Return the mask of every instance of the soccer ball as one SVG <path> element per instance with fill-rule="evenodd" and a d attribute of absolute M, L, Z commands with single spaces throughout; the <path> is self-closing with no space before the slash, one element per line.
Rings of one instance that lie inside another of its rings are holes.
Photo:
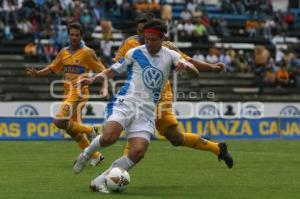
<path fill-rule="evenodd" d="M 125 190 L 128 186 L 130 182 L 130 177 L 128 172 L 122 168 L 118 167 L 112 169 L 106 174 L 105 179 L 105 183 L 106 185 L 108 190 L 114 192 L 121 192 Z"/>

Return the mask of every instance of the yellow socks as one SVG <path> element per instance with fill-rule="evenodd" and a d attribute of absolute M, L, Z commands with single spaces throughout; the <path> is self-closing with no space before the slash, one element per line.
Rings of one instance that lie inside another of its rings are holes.
<path fill-rule="evenodd" d="M 183 146 L 200 150 L 210 151 L 217 155 L 219 155 L 220 151 L 219 147 L 217 142 L 213 142 L 200 137 L 199 135 L 190 133 L 184 133 L 185 138 Z"/>
<path fill-rule="evenodd" d="M 129 151 L 129 144 L 130 143 L 126 142 L 126 145 L 123 151 L 123 155 L 128 155 Z"/>
<path fill-rule="evenodd" d="M 93 132 L 93 128 L 90 126 L 80 124 L 76 122 L 70 121 L 69 120 L 69 125 L 67 129 L 68 132 L 70 132 L 70 134 L 75 133 L 85 134 L 89 135 Z"/>

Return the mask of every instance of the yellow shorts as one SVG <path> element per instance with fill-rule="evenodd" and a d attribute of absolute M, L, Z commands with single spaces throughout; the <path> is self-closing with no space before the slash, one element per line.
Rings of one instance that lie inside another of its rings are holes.
<path fill-rule="evenodd" d="M 86 103 L 87 103 L 88 99 L 87 97 L 81 97 L 77 94 L 69 94 L 63 101 L 59 111 L 56 115 L 56 118 L 58 118 L 70 120 L 81 123 L 82 121 L 82 111 Z"/>
<path fill-rule="evenodd" d="M 178 123 L 178 121 L 175 114 L 174 113 L 172 108 L 172 104 L 173 96 L 171 86 L 169 81 L 168 80 L 164 89 L 160 100 L 157 106 L 156 115 L 157 115 L 156 122 L 156 128 L 159 132 L 163 137 L 166 131 L 170 126 L 177 125 Z"/>

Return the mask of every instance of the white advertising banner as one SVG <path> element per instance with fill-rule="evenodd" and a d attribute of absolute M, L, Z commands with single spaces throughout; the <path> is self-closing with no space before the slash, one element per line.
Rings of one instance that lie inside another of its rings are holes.
<path fill-rule="evenodd" d="M 272 117 L 287 117 L 300 116 L 300 103 L 273 103 L 251 102 L 197 102 L 199 103 L 191 102 L 176 102 L 174 105 L 174 111 L 178 117 L 182 119 L 195 117 L 202 118 L 216 118 L 220 117 L 225 118 L 238 118 L 245 117 L 249 118 Z M 0 116 L 4 116 L 8 117 L 15 116 L 29 116 L 33 117 L 46 116 L 54 116 L 58 112 L 61 102 L 57 101 L 58 102 L 0 102 Z M 99 117 L 103 119 L 107 102 L 89 102 L 84 108 L 82 112 L 84 117 Z"/>

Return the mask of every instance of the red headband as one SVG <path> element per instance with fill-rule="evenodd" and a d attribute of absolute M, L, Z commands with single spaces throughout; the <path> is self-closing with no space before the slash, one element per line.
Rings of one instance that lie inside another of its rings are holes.
<path fill-rule="evenodd" d="M 161 37 L 163 37 L 164 34 L 159 30 L 157 29 L 151 28 L 147 28 L 146 30 L 145 28 L 143 32 L 146 33 L 152 33 L 156 34 Z"/>

